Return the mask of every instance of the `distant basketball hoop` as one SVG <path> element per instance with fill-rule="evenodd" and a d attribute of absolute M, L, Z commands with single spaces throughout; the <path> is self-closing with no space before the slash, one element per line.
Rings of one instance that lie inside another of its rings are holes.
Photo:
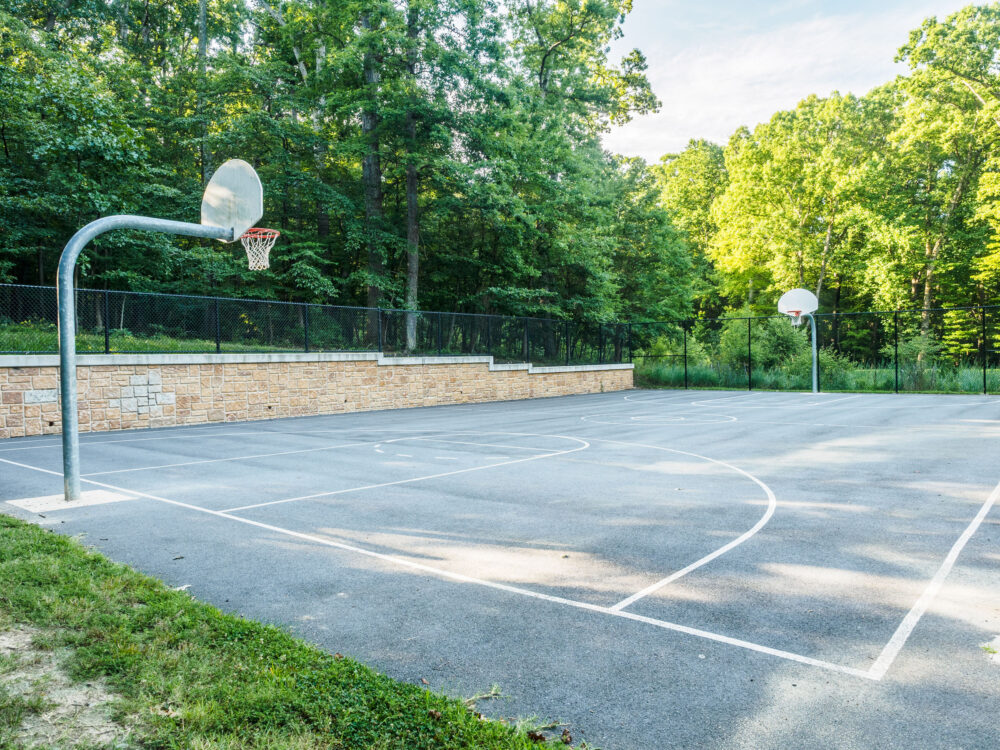
<path fill-rule="evenodd" d="M 778 311 L 788 316 L 793 326 L 800 326 L 805 318 L 809 319 L 811 331 L 812 369 L 812 393 L 818 393 L 819 384 L 818 379 L 818 361 L 816 321 L 813 314 L 818 308 L 818 300 L 815 294 L 808 290 L 799 288 L 791 290 L 782 295 L 778 302 Z"/>
<path fill-rule="evenodd" d="M 249 270 L 263 270 L 269 268 L 269 254 L 280 234 L 277 230 L 262 228 L 251 228 L 239 237 L 247 255 Z"/>

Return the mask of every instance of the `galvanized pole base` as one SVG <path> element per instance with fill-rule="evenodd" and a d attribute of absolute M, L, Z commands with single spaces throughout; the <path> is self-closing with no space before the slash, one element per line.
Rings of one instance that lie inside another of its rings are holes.
<path fill-rule="evenodd" d="M 65 246 L 59 262 L 57 287 L 63 457 L 65 500 L 74 501 L 80 498 L 78 415 L 78 402 L 76 368 L 76 320 L 73 281 L 74 270 L 80 253 L 91 239 L 114 229 L 136 229 L 230 241 L 234 240 L 233 229 L 129 215 L 116 215 L 95 220 L 78 231 Z"/>
<path fill-rule="evenodd" d="M 817 340 L 817 334 L 815 318 L 812 314 L 804 314 L 800 317 L 808 318 L 811 328 L 811 341 L 812 363 L 811 379 L 812 387 L 812 393 L 818 393 L 818 363 Z"/>

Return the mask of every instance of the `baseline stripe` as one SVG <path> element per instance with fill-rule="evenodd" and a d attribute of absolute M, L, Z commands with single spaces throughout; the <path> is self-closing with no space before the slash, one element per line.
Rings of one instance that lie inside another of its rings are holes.
<path fill-rule="evenodd" d="M 900 624 L 869 671 L 872 678 L 878 680 L 884 676 L 912 633 L 921 618 L 941 588 L 963 548 L 979 527 L 1000 496 L 1000 483 L 998 483 L 973 519 L 953 546 L 938 570 L 924 591 Z"/>
<path fill-rule="evenodd" d="M 126 492 L 148 499 L 237 522 L 265 530 L 418 570 L 459 582 L 482 586 L 522 596 L 643 623 L 664 629 L 709 640 L 864 679 L 876 679 L 869 672 L 836 664 L 703 630 L 588 603 L 542 593 L 460 574 L 390 555 L 233 515 L 226 511 L 217 511 L 162 497 L 126 489 L 89 479 L 81 481 L 108 489 Z M 2 462 L 58 476 L 62 473 L 11 461 L 0 458 Z"/>

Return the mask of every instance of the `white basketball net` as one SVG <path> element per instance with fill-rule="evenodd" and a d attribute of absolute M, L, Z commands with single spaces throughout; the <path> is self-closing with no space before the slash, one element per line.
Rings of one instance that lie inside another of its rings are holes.
<path fill-rule="evenodd" d="M 799 326 L 802 322 L 801 311 L 793 311 L 789 310 L 786 314 L 790 316 L 792 326 Z"/>
<path fill-rule="evenodd" d="M 240 237 L 248 258 L 248 265 L 250 270 L 263 270 L 269 268 L 269 254 L 281 232 L 272 229 L 252 228 Z"/>

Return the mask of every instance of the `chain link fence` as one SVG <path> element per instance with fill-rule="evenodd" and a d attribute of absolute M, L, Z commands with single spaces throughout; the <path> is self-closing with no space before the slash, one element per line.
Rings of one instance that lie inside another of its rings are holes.
<path fill-rule="evenodd" d="M 77 347 L 80 353 L 151 353 L 326 352 L 379 351 L 396 356 L 431 356 L 488 355 L 503 363 L 530 362 L 539 365 L 570 365 L 630 362 L 627 324 L 586 324 L 550 319 L 352 307 L 244 299 L 76 289 Z M 56 288 L 52 287 L 0 284 L 0 354 L 58 353 Z"/>
<path fill-rule="evenodd" d="M 636 362 L 636 382 L 671 387 L 780 390 L 810 390 L 811 360 L 808 323 L 794 328 L 786 316 L 703 318 L 682 323 L 648 322 L 593 324 L 551 319 L 354 307 L 243 299 L 77 289 L 77 349 L 82 353 L 384 352 L 396 356 L 490 355 L 499 363 L 530 362 L 541 367 Z M 1000 306 L 816 315 L 821 391 L 1000 393 Z M 56 353 L 58 349 L 56 287 L 0 284 L 0 354 Z"/>
<path fill-rule="evenodd" d="M 1000 307 L 983 307 L 825 314 L 816 314 L 820 391 L 887 392 L 1000 393 Z M 795 328 L 786 315 L 699 319 L 679 325 L 667 323 L 631 323 L 637 383 L 692 388 L 787 390 L 811 390 L 810 330 L 807 321 Z"/>

